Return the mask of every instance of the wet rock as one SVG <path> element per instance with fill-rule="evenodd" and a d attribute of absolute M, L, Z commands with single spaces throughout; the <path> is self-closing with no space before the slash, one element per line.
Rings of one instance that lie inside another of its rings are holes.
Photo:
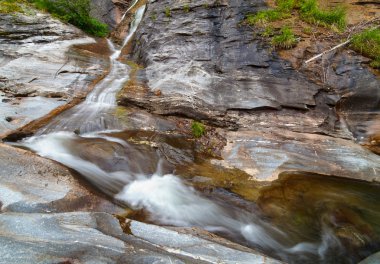
<path fill-rule="evenodd" d="M 380 252 L 379 252 L 377 253 L 376 253 L 368 257 L 360 262 L 358 263 L 361 264 L 376 264 L 380 262 Z"/>
<path fill-rule="evenodd" d="M 216 242 L 205 240 L 157 227 L 135 222 L 131 223 L 132 235 L 124 234 L 116 218 L 106 213 L 81 213 L 47 214 L 32 214 L 4 213 L 0 215 L 0 243 L 5 246 L 0 249 L 1 258 L 0 263 L 77 263 L 202 263 L 215 263 L 215 259 L 219 263 L 236 263 L 237 259 L 241 263 L 280 263 L 260 255 L 252 250 L 242 251 L 231 249 L 220 245 Z M 203 249 L 201 253 L 194 252 L 194 249 Z M 158 237 L 153 234 L 161 234 L 166 235 Z"/>
<path fill-rule="evenodd" d="M 280 172 L 287 171 L 305 171 L 318 173 L 328 175 L 332 175 L 370 181 L 380 181 L 380 157 L 367 150 L 351 141 L 322 135 L 301 133 L 273 129 L 269 132 L 261 131 L 247 131 L 229 132 L 227 135 L 227 144 L 222 153 L 223 161 L 213 161 L 224 166 L 237 168 L 242 170 L 254 177 L 254 179 L 261 181 L 271 181 L 277 179 Z"/>
<path fill-rule="evenodd" d="M 90 15 L 96 18 L 104 23 L 108 25 L 111 30 L 115 28 L 120 21 L 129 4 L 132 1 L 126 0 L 91 0 L 91 8 Z"/>
<path fill-rule="evenodd" d="M 255 251 L 241 246 L 225 240 L 204 231 L 203 232 L 203 238 L 193 235 L 197 233 L 197 229 L 187 229 L 179 228 L 172 230 L 152 225 L 145 224 L 137 221 L 131 221 L 130 226 L 131 234 L 136 237 L 140 238 L 154 245 L 159 245 L 163 247 L 169 252 L 171 252 L 210 263 L 253 263 L 280 263 L 279 261 L 266 257 Z"/>
<path fill-rule="evenodd" d="M 80 210 L 90 211 L 95 210 L 102 210 L 111 212 L 115 212 L 118 208 L 109 202 L 81 184 L 67 169 L 56 163 L 39 157 L 31 152 L 11 147 L 0 143 L 0 200 L 2 212 L 62 212 Z"/>
<path fill-rule="evenodd" d="M 22 126 L 35 119 L 47 114 L 55 108 L 64 103 L 57 101 L 61 98 L 72 98 L 86 91 L 90 81 L 96 78 L 104 66 L 102 61 L 97 58 L 85 53 L 79 53 L 69 49 L 71 45 L 76 45 L 95 42 L 93 38 L 86 37 L 81 31 L 70 25 L 64 24 L 48 15 L 34 11 L 34 15 L 14 14 L 2 14 L 0 18 L 0 70 L 0 90 L 7 97 L 25 97 L 17 107 L 17 113 L 16 117 L 20 122 L 7 123 L 0 121 L 0 134 L 6 133 Z M 0 103 L 1 113 L 8 114 L 15 108 L 6 100 Z M 39 105 L 37 110 L 36 105 Z"/>

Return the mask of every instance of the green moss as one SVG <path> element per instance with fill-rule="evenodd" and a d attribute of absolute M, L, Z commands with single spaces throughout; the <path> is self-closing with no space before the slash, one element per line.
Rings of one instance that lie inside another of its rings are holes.
<path fill-rule="evenodd" d="M 157 18 L 157 15 L 154 11 L 151 15 L 151 18 L 154 22 Z"/>
<path fill-rule="evenodd" d="M 50 13 L 55 17 L 59 19 L 74 25 L 80 28 L 88 34 L 100 37 L 105 37 L 108 33 L 108 26 L 105 24 L 90 16 L 90 0 L 31 0 L 37 8 L 44 10 Z"/>
<path fill-rule="evenodd" d="M 351 47 L 358 52 L 359 52 L 365 56 L 366 56 L 373 59 L 372 63 L 371 61 L 371 66 L 374 68 L 380 68 L 380 29 L 378 28 L 371 28 L 373 29 L 368 29 L 360 33 L 353 36 L 351 43 Z"/>
<path fill-rule="evenodd" d="M 300 4 L 300 8 L 301 18 L 307 22 L 328 27 L 331 26 L 341 29 L 345 28 L 346 24 L 346 12 L 342 7 L 338 7 L 330 10 L 324 10 L 320 9 L 316 0 L 303 0 Z"/>
<path fill-rule="evenodd" d="M 167 17 L 171 17 L 171 11 L 170 7 L 166 7 L 165 10 L 165 16 Z"/>
<path fill-rule="evenodd" d="M 190 8 L 188 4 L 184 5 L 183 9 L 185 13 L 189 13 L 190 12 Z"/>
<path fill-rule="evenodd" d="M 289 49 L 293 47 L 297 44 L 297 40 L 292 30 L 288 27 L 283 27 L 280 32 L 280 34 L 273 37 L 272 40 L 272 45 L 278 48 L 287 49 Z"/>
<path fill-rule="evenodd" d="M 206 131 L 206 130 L 205 126 L 201 123 L 196 121 L 193 121 L 191 127 L 193 136 L 197 138 L 198 138 L 204 135 Z"/>

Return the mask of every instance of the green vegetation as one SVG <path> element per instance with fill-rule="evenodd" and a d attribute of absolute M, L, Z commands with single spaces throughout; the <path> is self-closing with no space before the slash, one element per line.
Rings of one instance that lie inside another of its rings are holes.
<path fill-rule="evenodd" d="M 204 135 L 206 131 L 206 130 L 205 126 L 201 123 L 196 121 L 193 121 L 191 127 L 193 136 L 197 138 L 198 138 Z"/>
<path fill-rule="evenodd" d="M 278 48 L 289 49 L 293 47 L 297 44 L 297 40 L 292 30 L 288 27 L 284 27 L 280 30 L 280 34 L 273 37 L 271 42 L 273 46 Z"/>
<path fill-rule="evenodd" d="M 246 18 L 247 23 L 251 25 L 260 24 L 265 24 L 265 23 L 274 21 L 291 16 L 291 12 L 295 6 L 296 5 L 295 0 L 277 0 L 276 3 L 277 4 L 277 8 L 273 9 L 263 10 L 255 14 L 248 14 Z"/>
<path fill-rule="evenodd" d="M 55 17 L 63 21 L 67 22 L 76 26 L 84 31 L 89 34 L 100 37 L 105 37 L 108 33 L 108 29 L 107 25 L 90 16 L 90 0 L 31 0 L 37 8 L 44 10 L 50 13 Z"/>
<path fill-rule="evenodd" d="M 27 2 L 22 0 L 0 0 L 0 13 L 13 13 L 15 12 L 24 13 L 24 8 L 23 8 Z"/>
<path fill-rule="evenodd" d="M 36 8 L 49 12 L 55 17 L 63 21 L 74 25 L 91 35 L 102 37 L 106 36 L 108 33 L 108 26 L 105 24 L 90 16 L 90 0 L 0 0 L 0 13 L 12 13 L 16 12 L 27 13 L 31 11 L 31 6 L 33 3 Z"/>
<path fill-rule="evenodd" d="M 151 15 L 151 18 L 154 22 L 157 18 L 157 15 L 154 11 Z"/>
<path fill-rule="evenodd" d="M 318 5 L 317 0 L 277 0 L 276 3 L 277 7 L 275 9 L 271 9 L 260 11 L 255 14 L 248 14 L 246 18 L 246 22 L 251 25 L 259 24 L 263 24 L 274 21 L 290 17 L 293 10 L 298 9 L 300 16 L 304 21 L 315 24 L 327 27 L 335 27 L 339 29 L 343 29 L 346 25 L 345 20 L 345 10 L 342 8 L 337 8 L 330 10 L 324 10 L 320 9 Z"/>
<path fill-rule="evenodd" d="M 318 6 L 317 0 L 303 0 L 300 5 L 300 10 L 301 18 L 307 22 L 327 27 L 330 26 L 334 26 L 339 29 L 343 29 L 346 25 L 345 19 L 346 13 L 344 9 L 340 7 L 330 10 L 321 10 Z"/>
<path fill-rule="evenodd" d="M 274 35 L 275 34 L 274 32 L 274 28 L 270 26 L 267 26 L 264 31 L 263 33 L 262 31 L 261 35 L 264 37 L 270 37 Z"/>
<path fill-rule="evenodd" d="M 183 9 L 185 13 L 189 13 L 190 12 L 190 8 L 188 4 L 184 5 Z"/>
<path fill-rule="evenodd" d="M 368 57 L 373 59 L 373 60 L 370 65 L 374 68 L 379 68 L 380 70 L 380 29 L 378 28 L 371 28 L 373 29 L 368 29 L 360 33 L 353 36 L 351 43 L 351 47 L 358 52 Z"/>
<path fill-rule="evenodd" d="M 166 7 L 165 10 L 165 16 L 167 17 L 171 17 L 171 11 L 170 7 Z"/>

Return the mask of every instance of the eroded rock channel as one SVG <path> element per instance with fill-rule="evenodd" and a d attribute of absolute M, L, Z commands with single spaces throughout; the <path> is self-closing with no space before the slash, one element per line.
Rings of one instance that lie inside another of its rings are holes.
<path fill-rule="evenodd" d="M 368 257 L 364 263 L 376 263 L 380 244 L 380 158 L 377 154 L 379 79 L 378 74 L 361 63 L 364 58 L 345 50 L 332 54 L 328 80 L 322 83 L 313 75 L 318 71 L 296 67 L 297 61 L 284 59 L 264 40 L 252 34 L 252 28 L 241 23 L 247 14 L 266 8 L 266 2 L 259 0 L 139 1 L 111 1 L 98 10 L 99 17 L 110 7 L 113 15 L 104 20 L 114 29 L 109 39 L 93 39 L 45 14 L 1 16 L 0 33 L 0 89 L 2 98 L 1 134 L 6 144 L 0 144 L 0 244 L 0 263 L 303 263 L 357 263 Z M 206 125 L 204 135 L 198 138 L 191 131 L 195 119 Z"/>

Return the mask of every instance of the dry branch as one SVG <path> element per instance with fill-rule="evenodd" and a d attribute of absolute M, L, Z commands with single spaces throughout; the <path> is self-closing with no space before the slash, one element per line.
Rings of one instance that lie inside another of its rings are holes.
<path fill-rule="evenodd" d="M 305 64 L 311 63 L 310 62 L 315 60 L 332 51 L 348 44 L 351 40 L 351 39 L 348 40 L 338 45 L 334 46 L 334 47 L 319 54 L 311 58 L 306 61 L 305 60 Z"/>

